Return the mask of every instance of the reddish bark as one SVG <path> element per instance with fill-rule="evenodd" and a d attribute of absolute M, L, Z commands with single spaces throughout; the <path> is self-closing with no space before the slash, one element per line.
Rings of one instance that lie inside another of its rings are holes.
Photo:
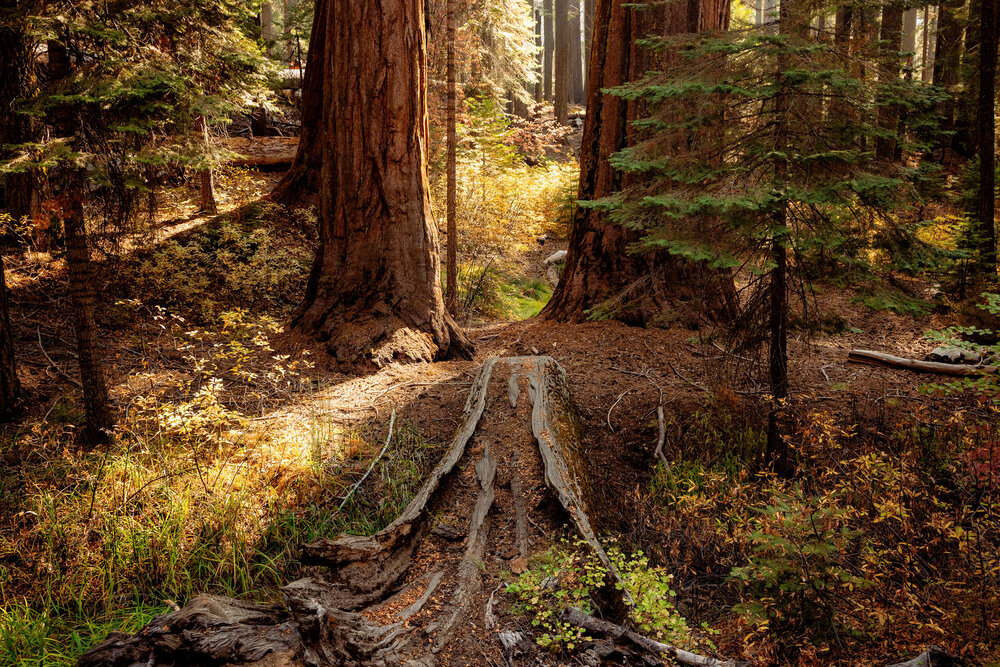
<path fill-rule="evenodd" d="M 327 343 L 328 350 L 344 363 L 368 359 L 380 365 L 396 359 L 433 359 L 448 356 L 471 356 L 472 346 L 445 311 L 441 290 L 437 230 L 431 221 L 426 166 L 427 134 L 425 32 L 423 0 L 322 0 L 317 7 L 317 21 L 325 21 L 325 66 L 322 78 L 330 88 L 323 93 L 326 109 L 320 201 L 320 245 L 304 302 L 293 321 L 296 328 Z"/>
<path fill-rule="evenodd" d="M 601 212 L 578 207 L 572 222 L 570 246 L 562 280 L 542 314 L 544 318 L 573 321 L 586 320 L 589 310 L 615 296 L 631 304 L 619 311 L 617 317 L 633 324 L 645 324 L 684 301 L 696 304 L 694 318 L 722 319 L 732 315 L 735 302 L 732 281 L 699 265 L 685 263 L 664 252 L 631 256 L 627 251 L 639 238 L 636 232 L 608 223 Z M 651 34 L 665 35 L 728 28 L 729 0 L 692 0 L 644 10 L 630 8 L 628 0 L 599 0 L 595 12 L 586 120 L 581 151 L 581 170 L 578 199 L 589 200 L 608 196 L 622 189 L 624 175 L 612 167 L 608 157 L 637 140 L 629 122 L 641 116 L 640 105 L 604 93 L 600 90 L 638 79 L 655 65 L 655 54 L 635 44 L 635 40 Z"/>

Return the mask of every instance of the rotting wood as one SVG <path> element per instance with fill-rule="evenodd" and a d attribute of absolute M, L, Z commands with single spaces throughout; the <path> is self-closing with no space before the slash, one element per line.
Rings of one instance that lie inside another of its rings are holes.
<path fill-rule="evenodd" d="M 497 468 L 497 463 L 490 453 L 490 444 L 486 442 L 483 457 L 476 465 L 476 472 L 480 486 L 480 490 L 474 511 L 470 520 L 467 548 L 458 569 L 458 583 L 453 598 L 453 609 L 451 615 L 444 623 L 437 635 L 433 652 L 438 653 L 453 639 L 459 623 L 465 616 L 474 596 L 480 589 L 482 580 L 480 570 L 489 530 L 489 513 L 495 498 L 494 485 Z"/>
<path fill-rule="evenodd" d="M 527 512 L 525 499 L 519 475 L 517 469 L 518 459 L 516 456 L 513 461 L 514 470 L 512 474 L 510 484 L 511 494 L 513 498 L 515 513 L 516 542 L 517 544 L 519 557 L 523 558 L 527 558 L 529 554 L 529 544 L 527 530 Z"/>
<path fill-rule="evenodd" d="M 581 451 L 579 426 L 564 370 L 551 357 L 490 359 L 475 376 L 459 428 L 444 455 L 402 514 L 386 528 L 372 537 L 345 536 L 317 541 L 303 547 L 302 562 L 327 567 L 282 588 L 284 607 L 270 607 L 203 595 L 176 612 L 159 617 L 134 636 L 115 633 L 80 659 L 80 665 L 96 666 L 255 665 L 259 667 L 313 667 L 340 665 L 347 667 L 429 667 L 449 664 L 463 627 L 479 597 L 487 574 L 482 568 L 487 549 L 514 546 L 514 536 L 505 531 L 489 531 L 492 513 L 509 504 L 494 504 L 498 459 L 514 460 L 524 442 L 505 438 L 486 444 L 477 433 L 485 411 L 490 410 L 492 423 L 505 423 L 507 414 L 519 415 L 516 405 L 495 395 L 499 391 L 512 395 L 506 376 L 491 383 L 499 364 L 507 366 L 518 382 L 526 380 L 531 408 L 529 422 L 545 468 L 533 471 L 539 481 L 543 477 L 579 532 L 611 572 L 610 561 L 597 541 L 591 519 L 585 466 Z M 468 536 L 463 555 L 451 559 L 445 540 L 432 532 L 433 518 L 461 486 L 441 482 L 456 470 L 472 464 L 470 448 L 476 451 L 477 496 L 455 507 L 468 521 Z M 436 554 L 431 560 L 413 558 L 425 537 Z M 503 630 L 497 633 L 495 650 L 509 656 L 513 648 L 501 645 Z M 512 481 L 525 473 L 522 465 L 514 467 Z M 448 593 L 443 608 L 428 601 L 441 602 L 442 590 Z M 430 565 L 434 572 L 413 569 Z"/>
<path fill-rule="evenodd" d="M 656 655 L 666 656 L 678 663 L 695 667 L 739 667 L 747 664 L 698 655 L 670 645 L 662 643 L 629 630 L 619 625 L 593 617 L 576 608 L 570 607 L 563 610 L 560 617 L 563 621 L 584 629 L 593 634 L 602 637 L 607 637 L 617 640 L 625 639 L 637 646 Z"/>
<path fill-rule="evenodd" d="M 372 537 L 343 536 L 335 540 L 321 539 L 303 547 L 302 561 L 306 564 L 332 567 L 333 580 L 352 593 L 342 608 L 352 608 L 361 606 L 379 598 L 405 574 L 410 558 L 425 530 L 428 502 L 444 476 L 450 473 L 464 453 L 467 444 L 474 434 L 485 407 L 487 390 L 496 360 L 487 361 L 475 378 L 466 406 L 462 424 L 447 453 L 431 473 L 419 491 L 404 511 L 393 523 Z"/>
<path fill-rule="evenodd" d="M 965 364 L 953 364 L 910 359 L 868 350 L 850 350 L 848 358 L 848 362 L 907 370 L 915 372 L 936 374 L 959 377 L 982 374 L 992 374 L 997 372 L 997 366 L 985 366 Z"/>
<path fill-rule="evenodd" d="M 551 356 L 511 359 L 512 374 L 516 363 L 529 365 L 528 375 L 532 408 L 532 429 L 544 463 L 546 483 L 555 493 L 581 535 L 615 579 L 622 584 L 621 576 L 599 542 L 590 520 L 592 513 L 588 490 L 586 469 L 580 450 L 580 428 L 576 412 L 571 400 L 565 371 Z M 634 604 L 631 594 L 622 586 L 620 591 L 628 604 Z"/>

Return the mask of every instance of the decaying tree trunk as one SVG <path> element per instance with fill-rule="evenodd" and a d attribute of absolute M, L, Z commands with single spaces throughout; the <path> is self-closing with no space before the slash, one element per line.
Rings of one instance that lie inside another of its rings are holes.
<path fill-rule="evenodd" d="M 564 371 L 550 356 L 488 360 L 475 377 L 462 419 L 451 444 L 406 509 L 393 523 L 372 537 L 346 536 L 318 540 L 303 547 L 302 562 L 329 568 L 283 587 L 284 607 L 260 606 L 204 595 L 180 611 L 157 618 L 135 636 L 115 634 L 81 658 L 80 666 L 248 665 L 407 665 L 411 667 L 449 664 L 462 630 L 486 608 L 485 592 L 497 586 L 499 576 L 481 567 L 486 554 L 521 554 L 516 531 L 493 528 L 515 523 L 514 517 L 498 514 L 518 505 L 514 490 L 537 487 L 544 481 L 570 521 L 611 572 L 616 572 L 594 535 L 585 465 L 582 459 L 578 421 Z M 532 536 L 545 545 L 560 524 L 551 517 L 536 515 L 542 526 Z M 466 537 L 462 550 L 450 549 L 451 540 Z M 492 650 L 499 652 L 504 629 L 500 628 Z M 516 423 L 533 437 L 517 437 Z M 425 606 L 433 596 L 435 606 Z"/>
<path fill-rule="evenodd" d="M 636 232 L 606 222 L 605 216 L 594 208 L 577 208 L 572 221 L 569 250 L 561 281 L 541 316 L 554 320 L 583 321 L 591 309 L 605 303 L 619 320 L 643 325 L 681 304 L 691 304 L 692 319 L 720 320 L 732 316 L 736 304 L 732 281 L 699 265 L 684 263 L 665 252 L 640 255 L 628 254 L 628 248 L 640 238 Z M 622 189 L 623 177 L 609 162 L 610 155 L 635 142 L 636 136 L 630 122 L 642 116 L 639 105 L 600 91 L 639 79 L 654 65 L 649 52 L 634 41 L 650 34 L 665 35 L 704 30 L 723 29 L 728 26 L 729 4 L 727 0 L 710 0 L 636 8 L 625 0 L 599 0 L 596 7 L 587 108 L 581 151 L 581 169 L 578 198 L 586 201 L 608 196 Z"/>
<path fill-rule="evenodd" d="M 425 42 L 423 0 L 362 1 L 330 0 L 330 10 L 326 12 L 325 49 L 330 55 L 323 69 L 328 91 L 320 201 L 320 245 L 303 303 L 294 318 L 295 328 L 326 343 L 329 352 L 344 364 L 368 360 L 380 366 L 395 360 L 423 360 L 471 356 L 472 345 L 445 310 L 441 289 L 437 230 L 432 221 L 426 172 L 427 128 Z"/>

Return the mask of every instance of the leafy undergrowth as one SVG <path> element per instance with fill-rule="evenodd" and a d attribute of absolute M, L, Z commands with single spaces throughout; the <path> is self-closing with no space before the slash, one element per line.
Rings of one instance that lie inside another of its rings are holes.
<path fill-rule="evenodd" d="M 488 100 L 470 100 L 462 129 L 463 137 L 458 156 L 458 184 L 456 219 L 458 234 L 459 301 L 461 322 L 527 319 L 540 311 L 551 295 L 551 287 L 544 282 L 538 238 L 563 236 L 575 196 L 579 173 L 578 165 L 573 162 L 544 161 L 536 166 L 528 166 L 515 147 L 510 122 L 495 102 Z M 446 211 L 444 164 L 435 164 L 431 172 L 433 211 Z M 443 227 L 445 220 L 439 214 L 438 224 Z"/>
<path fill-rule="evenodd" d="M 921 652 L 927 644 L 943 645 L 988 664 L 1000 658 L 996 637 L 1000 627 L 1000 514 L 996 506 L 1000 493 L 1000 437 L 995 418 L 958 414 L 948 423 L 934 423 L 919 411 L 870 433 L 840 427 L 835 417 L 804 406 L 790 439 L 797 467 L 789 478 L 759 471 L 759 452 L 750 446 L 742 424 L 726 424 L 726 410 L 713 401 L 705 407 L 718 415 L 712 426 L 694 415 L 683 460 L 669 469 L 658 467 L 644 500 L 661 508 L 662 560 L 682 563 L 678 576 L 687 587 L 712 584 L 734 613 L 719 626 L 728 638 L 728 652 L 780 664 L 852 664 L 866 656 L 876 659 Z M 743 466 L 733 465 L 736 456 L 743 457 Z"/>
<path fill-rule="evenodd" d="M 301 231 L 316 224 L 308 212 L 301 210 L 290 216 L 283 208 L 267 202 L 245 204 L 224 215 L 217 216 L 180 238 L 171 239 L 124 259 L 115 281 L 123 290 L 123 300 L 157 305 L 200 322 L 209 322 L 225 311 L 239 308 L 285 316 L 300 301 L 313 253 L 311 245 Z M 272 222 L 291 216 L 295 224 L 279 226 Z M 132 313 L 121 313 L 123 322 L 128 320 Z"/>
<path fill-rule="evenodd" d="M 390 448 L 341 511 L 340 500 L 368 468 L 386 438 L 386 423 L 368 423 L 346 426 L 331 419 L 317 390 L 307 381 L 308 361 L 273 355 L 268 339 L 281 329 L 272 320 L 227 312 L 216 329 L 188 330 L 180 322 L 167 320 L 167 331 L 187 353 L 186 371 L 135 373 L 126 381 L 123 412 L 110 447 L 83 453 L 72 444 L 82 416 L 71 403 L 57 402 L 44 420 L 0 436 L 0 665 L 70 665 L 78 655 L 111 630 L 135 630 L 175 602 L 182 604 L 203 591 L 264 600 L 298 573 L 296 554 L 302 543 L 339 533 L 372 534 L 393 520 L 414 494 L 437 451 L 407 423 L 398 424 Z M 245 416 L 256 403 L 248 388 L 262 395 L 280 392 L 316 406 L 304 419 L 304 424 L 291 430 Z"/>
<path fill-rule="evenodd" d="M 528 618 L 538 645 L 552 652 L 569 652 L 591 639 L 584 630 L 560 619 L 560 612 L 567 607 L 575 607 L 591 615 L 600 609 L 603 589 L 610 574 L 584 540 L 573 543 L 564 540 L 533 557 L 527 570 L 516 577 L 510 576 L 506 590 L 514 599 L 511 612 Z M 673 576 L 660 567 L 654 567 L 641 551 L 627 556 L 612 540 L 606 548 L 609 558 L 623 580 L 614 587 L 628 593 L 634 602 L 628 616 L 640 631 L 656 639 L 680 647 L 689 648 L 698 643 L 712 646 L 704 638 L 696 637 L 674 605 Z"/>

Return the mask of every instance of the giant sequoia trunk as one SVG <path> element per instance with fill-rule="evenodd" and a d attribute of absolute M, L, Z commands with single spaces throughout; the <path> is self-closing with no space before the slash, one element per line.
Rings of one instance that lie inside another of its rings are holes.
<path fill-rule="evenodd" d="M 589 310 L 601 304 L 615 302 L 616 316 L 632 324 L 644 324 L 686 302 L 689 321 L 726 319 L 734 313 L 735 297 L 731 280 L 700 265 L 683 262 L 665 252 L 637 255 L 628 254 L 628 248 L 639 239 L 638 233 L 607 222 L 602 212 L 587 208 L 577 208 L 572 222 L 570 246 L 562 279 L 542 315 L 547 318 L 574 321 L 586 319 Z M 655 56 L 634 42 L 650 34 L 671 34 L 728 28 L 729 0 L 698 0 L 645 9 L 630 7 L 628 0 L 599 0 L 595 12 L 586 119 L 581 150 L 581 170 L 578 198 L 589 201 L 610 195 L 622 189 L 622 174 L 612 167 L 608 157 L 638 139 L 629 122 L 641 116 L 640 105 L 600 91 L 637 79 L 656 65 Z"/>
<path fill-rule="evenodd" d="M 315 21 L 324 21 L 326 57 L 323 78 L 329 88 L 324 94 L 326 108 L 320 208 L 320 245 L 304 302 L 294 320 L 294 327 L 327 343 L 328 350 L 342 362 L 354 362 L 366 358 L 379 365 L 398 359 L 430 360 L 450 356 L 471 356 L 471 344 L 446 313 L 441 291 L 437 232 L 428 212 L 430 206 L 426 174 L 427 126 L 424 14 L 422 0 L 320 0 Z"/>

